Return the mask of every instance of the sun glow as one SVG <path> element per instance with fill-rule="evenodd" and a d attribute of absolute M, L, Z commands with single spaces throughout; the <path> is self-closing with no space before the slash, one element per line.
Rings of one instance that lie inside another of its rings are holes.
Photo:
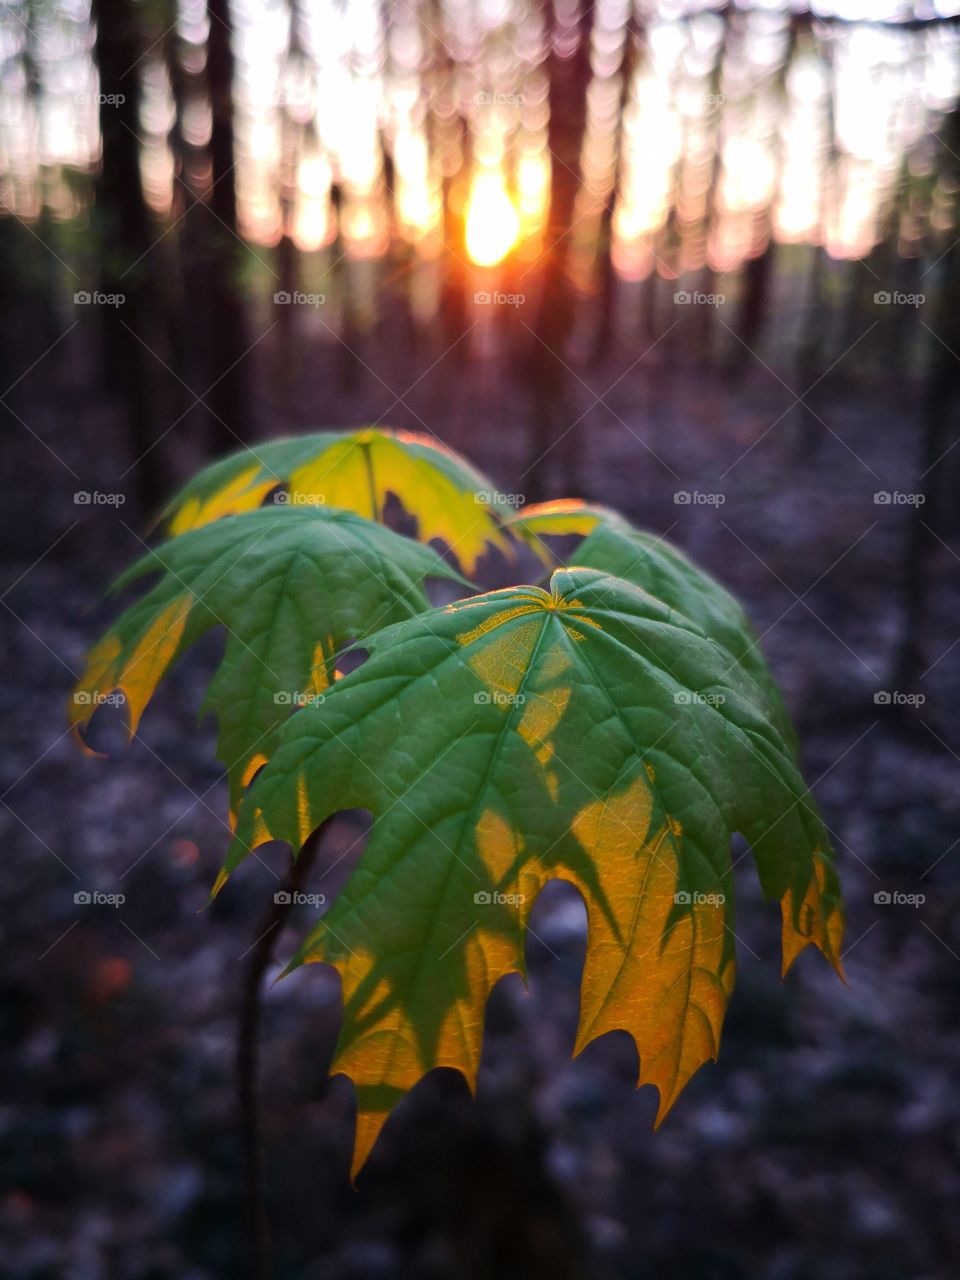
<path fill-rule="evenodd" d="M 502 178 L 499 174 L 488 171 L 479 173 L 474 179 L 469 196 L 466 223 L 466 247 L 471 260 L 479 266 L 487 267 L 495 265 L 504 259 L 517 242 L 520 229 L 519 215 L 507 192 Z"/>

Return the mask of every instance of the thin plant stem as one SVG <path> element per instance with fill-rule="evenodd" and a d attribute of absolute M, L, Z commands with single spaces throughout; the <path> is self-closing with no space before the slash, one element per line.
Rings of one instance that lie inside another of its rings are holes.
<path fill-rule="evenodd" d="M 236 1060 L 241 1134 L 244 1163 L 248 1268 L 252 1280 L 268 1280 L 272 1272 L 269 1224 L 264 1193 L 261 1113 L 259 1091 L 259 1045 L 262 1017 L 263 978 L 272 961 L 276 941 L 293 906 L 295 893 L 301 889 L 317 856 L 325 826 L 325 822 L 308 840 L 292 863 L 281 890 L 276 893 L 261 918 L 244 973 L 237 1032 Z"/>

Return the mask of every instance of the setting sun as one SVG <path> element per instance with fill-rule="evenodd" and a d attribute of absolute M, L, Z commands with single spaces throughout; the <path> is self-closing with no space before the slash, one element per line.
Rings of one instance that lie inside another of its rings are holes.
<path fill-rule="evenodd" d="M 519 216 L 506 190 L 501 175 L 490 172 L 482 172 L 474 178 L 469 199 L 466 223 L 466 247 L 471 260 L 479 266 L 492 266 L 500 262 L 512 249 L 518 237 L 520 226 Z"/>

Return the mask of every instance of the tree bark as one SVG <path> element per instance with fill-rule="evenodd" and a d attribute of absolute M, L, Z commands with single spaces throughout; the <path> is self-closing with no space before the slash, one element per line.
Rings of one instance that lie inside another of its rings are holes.
<path fill-rule="evenodd" d="M 208 240 L 205 288 L 210 319 L 208 392 L 204 398 L 210 415 L 212 448 L 215 453 L 236 449 L 249 434 L 252 380 L 250 376 L 249 340 L 241 275 L 246 250 L 238 235 L 235 166 L 236 162 L 233 89 L 234 77 L 233 30 L 229 0 L 208 0 L 207 80 L 212 114 L 210 151 L 212 178 L 208 207 Z"/>
<path fill-rule="evenodd" d="M 155 236 L 143 195 L 139 161 L 139 64 L 145 50 L 140 25 L 140 7 L 131 0 L 93 0 L 92 14 L 96 24 L 96 58 L 100 74 L 102 157 L 97 186 L 96 224 L 100 246 L 100 290 L 105 294 L 124 295 L 123 305 L 102 305 L 99 315 L 102 328 L 104 381 L 122 396 L 126 410 L 138 495 L 145 514 L 152 514 L 166 494 L 166 468 L 159 442 L 163 430 L 158 380 L 162 352 L 151 354 L 162 343 L 155 311 L 151 254 Z"/>

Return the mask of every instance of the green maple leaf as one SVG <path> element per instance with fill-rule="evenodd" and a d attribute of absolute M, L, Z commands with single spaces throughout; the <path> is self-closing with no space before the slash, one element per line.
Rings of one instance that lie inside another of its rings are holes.
<path fill-rule="evenodd" d="M 348 509 L 373 520 L 380 520 L 388 493 L 393 493 L 418 523 L 418 536 L 423 541 L 441 537 L 455 553 L 467 573 L 471 575 L 488 543 L 506 551 L 507 545 L 494 512 L 511 509 L 491 483 L 456 452 L 423 434 L 369 428 L 350 432 L 324 432 L 258 444 L 220 460 L 198 473 L 171 502 L 163 515 L 171 533 L 180 534 L 225 516 L 255 509 L 274 488 L 285 485 L 292 505 L 311 503 Z"/>
<path fill-rule="evenodd" d="M 348 642 L 430 607 L 422 582 L 428 574 L 463 581 L 434 551 L 355 514 L 326 507 L 280 507 L 249 512 L 212 523 L 173 539 L 142 557 L 113 584 L 114 592 L 151 573 L 161 573 L 160 582 L 127 609 L 92 650 L 69 705 L 70 724 L 80 731 L 106 696 L 119 689 L 125 695 L 130 735 L 134 735 L 144 708 L 169 666 L 203 633 L 220 624 L 229 632 L 223 659 L 208 689 L 203 709 L 214 712 L 219 725 L 218 756 L 228 769 L 232 811 L 248 778 L 270 757 L 278 725 L 303 701 L 321 699 L 334 678 L 334 656 Z"/>
<path fill-rule="evenodd" d="M 658 1086 L 661 1119 L 695 1069 L 715 1056 L 735 970 L 730 838 L 738 830 L 750 841 L 764 892 L 781 903 L 784 968 L 811 942 L 839 969 L 842 910 L 829 840 L 765 693 L 741 663 L 674 606 L 603 572 L 580 568 L 554 572 L 549 592 L 532 586 L 496 591 L 403 621 L 364 642 L 370 658 L 336 685 L 321 706 L 307 709 L 284 726 L 277 751 L 244 798 L 234 842 L 215 890 L 254 846 L 279 838 L 297 849 L 323 820 L 340 809 L 362 807 L 375 815 L 370 841 L 353 875 L 294 959 L 333 964 L 342 976 L 344 1015 L 334 1068 L 354 1080 L 359 1098 L 354 1170 L 360 1167 L 393 1105 L 432 1067 L 455 1067 L 474 1085 L 479 1065 L 485 1002 L 501 975 L 524 971 L 524 936 L 535 898 L 545 882 L 556 877 L 576 885 L 586 901 L 589 928 L 576 1051 L 609 1029 L 630 1031 L 640 1052 L 640 1082 Z"/>
<path fill-rule="evenodd" d="M 768 714 L 787 740 L 796 748 L 796 737 L 777 687 L 746 614 L 734 596 L 663 537 L 638 529 L 612 509 L 571 500 L 559 500 L 527 508 L 505 522 L 507 528 L 521 537 L 547 566 L 555 563 L 555 558 L 543 539 L 547 535 L 587 534 L 571 556 L 575 564 L 596 568 L 629 581 L 685 615 L 710 638 L 723 645 L 765 693 Z"/>

